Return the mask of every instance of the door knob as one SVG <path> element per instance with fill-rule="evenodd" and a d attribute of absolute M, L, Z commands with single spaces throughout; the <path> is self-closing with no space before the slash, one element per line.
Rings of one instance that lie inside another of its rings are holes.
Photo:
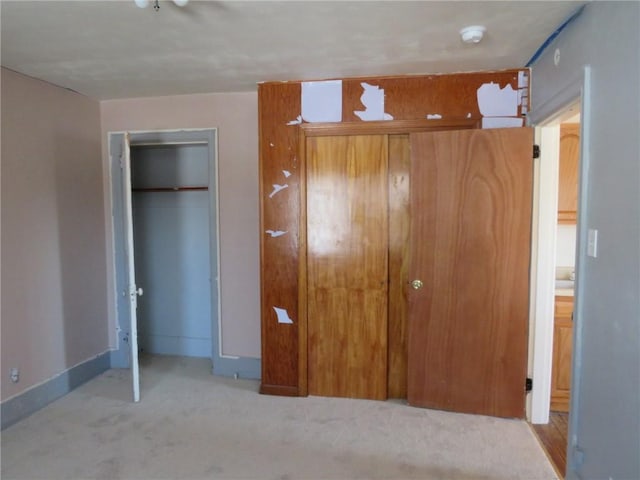
<path fill-rule="evenodd" d="M 142 296 L 143 294 L 143 290 L 142 288 L 138 288 L 136 291 L 136 293 L 138 296 Z"/>
<path fill-rule="evenodd" d="M 423 287 L 423 282 L 420 280 L 418 279 L 411 281 L 411 285 L 413 289 L 417 290 Z"/>

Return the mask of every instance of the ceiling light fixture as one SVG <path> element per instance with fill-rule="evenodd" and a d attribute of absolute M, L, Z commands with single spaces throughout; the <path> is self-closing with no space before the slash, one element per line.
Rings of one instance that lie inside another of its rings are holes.
<path fill-rule="evenodd" d="M 140 8 L 145 8 L 149 5 L 150 1 L 151 0 L 134 0 L 135 4 Z M 173 3 L 177 5 L 178 6 L 182 7 L 186 6 L 189 0 L 173 0 Z M 153 7 L 156 12 L 158 12 L 160 8 L 159 0 L 153 0 Z"/>
<path fill-rule="evenodd" d="M 483 38 L 484 34 L 486 31 L 486 27 L 482 26 L 469 26 L 460 30 L 461 39 L 464 43 L 471 44 L 476 44 L 480 42 Z"/>

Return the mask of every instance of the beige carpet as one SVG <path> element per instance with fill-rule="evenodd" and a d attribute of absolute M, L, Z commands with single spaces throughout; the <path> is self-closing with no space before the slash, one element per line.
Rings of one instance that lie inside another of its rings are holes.
<path fill-rule="evenodd" d="M 226 379 L 210 376 L 207 360 L 164 357 L 148 357 L 142 360 L 142 401 L 138 404 L 131 403 L 128 371 L 110 370 L 33 415 L 2 432 L 2 479 L 398 479 L 520 479 L 543 480 L 557 478 L 526 422 L 411 408 L 395 400 L 386 402 L 313 397 L 291 398 L 258 395 L 256 381 Z"/>

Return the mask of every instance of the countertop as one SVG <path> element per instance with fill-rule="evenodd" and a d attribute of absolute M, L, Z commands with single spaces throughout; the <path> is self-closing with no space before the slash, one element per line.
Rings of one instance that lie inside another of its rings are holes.
<path fill-rule="evenodd" d="M 555 296 L 568 296 L 573 297 L 574 295 L 574 289 L 570 288 L 556 288 L 555 291 Z"/>
<path fill-rule="evenodd" d="M 570 278 L 556 278 L 555 289 L 555 296 L 569 296 L 574 297 L 574 280 Z"/>

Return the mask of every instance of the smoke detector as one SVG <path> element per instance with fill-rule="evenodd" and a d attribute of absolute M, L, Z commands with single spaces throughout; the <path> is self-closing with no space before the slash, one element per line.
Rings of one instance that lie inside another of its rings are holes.
<path fill-rule="evenodd" d="M 471 44 L 475 44 L 479 43 L 482 39 L 486 31 L 486 27 L 482 26 L 469 26 L 460 30 L 461 39 L 464 43 Z"/>

